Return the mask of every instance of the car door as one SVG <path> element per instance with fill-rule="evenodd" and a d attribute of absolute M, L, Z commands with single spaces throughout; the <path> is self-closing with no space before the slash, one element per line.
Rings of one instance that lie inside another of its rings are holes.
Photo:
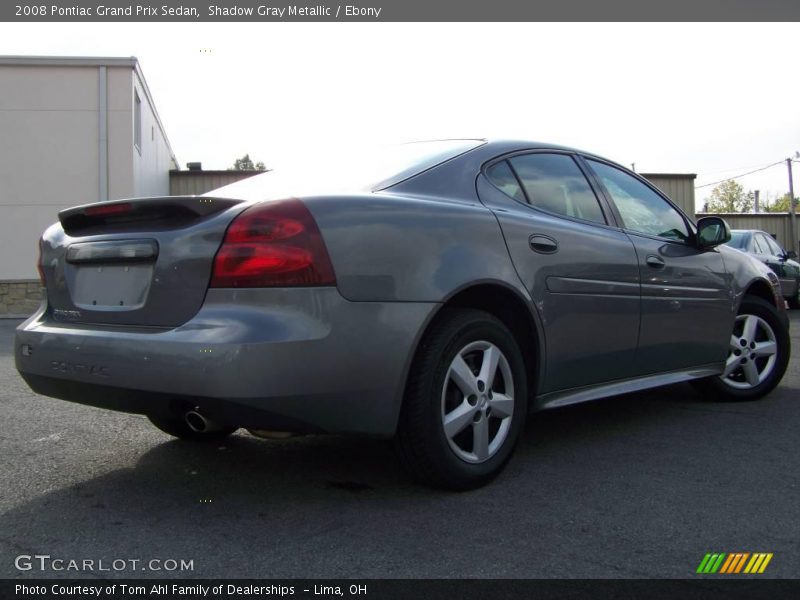
<path fill-rule="evenodd" d="M 636 250 L 641 280 L 641 324 L 636 362 L 637 374 L 642 375 L 678 370 L 723 362 L 727 355 L 734 317 L 732 294 L 721 253 L 717 249 L 701 250 L 694 245 L 694 230 L 682 213 L 647 182 L 614 165 L 587 157 L 586 162 L 592 171 Z"/>
<path fill-rule="evenodd" d="M 776 256 L 773 256 L 773 253 L 767 240 L 768 236 L 761 232 L 756 231 L 752 235 L 752 254 L 760 261 L 767 265 L 781 279 L 781 267 Z"/>
<path fill-rule="evenodd" d="M 626 235 L 616 227 L 605 201 L 597 196 L 578 163 L 570 153 L 532 152 L 510 156 L 487 165 L 477 183 L 481 200 L 494 211 L 502 228 L 515 268 L 533 298 L 544 328 L 546 361 L 544 380 L 538 388 L 541 393 L 589 385 L 631 376 L 639 327 L 639 276 L 635 250 Z"/>

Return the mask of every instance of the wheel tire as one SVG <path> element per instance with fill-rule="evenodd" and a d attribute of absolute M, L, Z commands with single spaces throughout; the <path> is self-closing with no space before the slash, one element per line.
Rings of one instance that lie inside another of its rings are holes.
<path fill-rule="evenodd" d="M 146 415 L 153 425 L 163 432 L 180 439 L 199 442 L 210 442 L 222 440 L 235 432 L 238 428 L 225 428 L 204 432 L 194 431 L 183 419 L 175 417 L 168 417 L 160 415 Z"/>
<path fill-rule="evenodd" d="M 790 340 L 789 333 L 780 320 L 778 312 L 774 305 L 760 298 L 746 295 L 741 305 L 737 317 L 737 321 L 748 316 L 754 316 L 764 321 L 769 327 L 774 335 L 776 351 L 774 363 L 770 372 L 760 383 L 747 387 L 737 388 L 733 385 L 744 385 L 743 380 L 735 384 L 726 383 L 726 379 L 733 380 L 722 375 L 702 379 L 692 382 L 694 386 L 701 393 L 719 401 L 746 401 L 755 400 L 763 397 L 774 389 L 780 382 L 786 370 L 790 356 Z M 743 371 L 734 370 L 730 376 L 742 379 L 746 376 Z M 736 333 L 736 324 L 731 336 L 738 339 L 744 339 L 744 334 L 740 338 Z M 733 358 L 731 349 L 728 360 Z"/>
<path fill-rule="evenodd" d="M 401 461 L 412 476 L 423 483 L 437 488 L 458 491 L 473 489 L 484 485 L 496 477 L 510 459 L 524 425 L 527 411 L 527 381 L 525 365 L 519 347 L 511 333 L 500 320 L 486 312 L 470 309 L 444 309 L 424 337 L 412 363 L 395 440 L 395 445 Z M 491 347 L 500 352 L 493 380 L 479 383 L 480 376 L 471 381 L 477 394 L 467 395 L 451 375 L 451 365 L 457 356 L 473 361 L 472 375 L 490 353 L 494 357 Z M 445 414 L 454 415 L 447 406 L 452 401 L 464 415 L 466 425 L 449 439 L 445 432 Z M 506 384 L 510 379 L 513 410 L 508 404 Z M 466 446 L 471 443 L 472 451 L 466 451 L 457 445 L 456 439 Z M 479 437 L 488 441 L 480 445 L 477 441 Z M 476 433 L 476 427 L 487 433 Z"/>

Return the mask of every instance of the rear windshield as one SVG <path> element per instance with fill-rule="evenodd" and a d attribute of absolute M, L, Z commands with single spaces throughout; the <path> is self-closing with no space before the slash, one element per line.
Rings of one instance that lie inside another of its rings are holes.
<path fill-rule="evenodd" d="M 732 247 L 742 250 L 746 249 L 748 238 L 748 233 L 741 231 L 733 231 L 731 234 L 731 240 L 726 244 Z"/>
<path fill-rule="evenodd" d="M 389 187 L 484 144 L 484 140 L 438 140 L 359 149 L 340 152 L 306 153 L 293 158 L 288 156 L 282 157 L 283 164 L 275 164 L 272 170 L 203 194 L 208 196 L 249 200 L 257 200 L 295 195 L 309 195 L 317 193 L 335 193 L 341 191 L 375 191 Z"/>

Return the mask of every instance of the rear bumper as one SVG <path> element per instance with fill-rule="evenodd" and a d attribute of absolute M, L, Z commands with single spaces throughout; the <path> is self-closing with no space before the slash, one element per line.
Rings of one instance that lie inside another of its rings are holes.
<path fill-rule="evenodd" d="M 230 425 L 276 430 L 342 432 L 387 436 L 395 431 L 407 368 L 418 338 L 436 304 L 426 303 L 348 302 L 333 288 L 296 288 L 292 289 L 209 290 L 205 303 L 194 318 L 178 328 L 166 330 L 139 330 L 56 323 L 46 318 L 44 309 L 22 324 L 16 332 L 15 355 L 17 369 L 34 391 L 57 398 L 126 412 L 163 414 L 198 405 L 211 418 Z"/>

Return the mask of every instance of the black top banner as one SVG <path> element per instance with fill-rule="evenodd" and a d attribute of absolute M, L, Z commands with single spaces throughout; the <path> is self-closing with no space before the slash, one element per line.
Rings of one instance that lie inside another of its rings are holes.
<path fill-rule="evenodd" d="M 55 22 L 83 21 L 90 22 L 194 22 L 211 21 L 250 22 L 477 22 L 596 21 L 800 21 L 800 0 L 463 0 L 347 0 L 335 2 L 298 3 L 264 0 L 161 0 L 133 2 L 129 0 L 48 0 L 44 1 L 4 0 L 0 5 L 0 21 Z"/>

